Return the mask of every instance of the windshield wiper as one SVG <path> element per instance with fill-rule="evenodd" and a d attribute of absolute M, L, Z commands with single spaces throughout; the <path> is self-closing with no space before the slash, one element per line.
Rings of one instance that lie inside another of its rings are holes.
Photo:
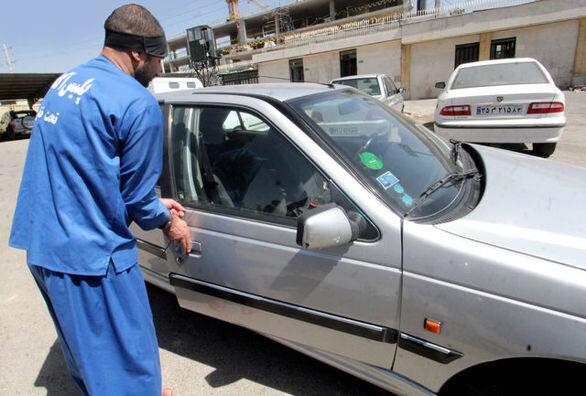
<path fill-rule="evenodd" d="M 465 172 L 452 172 L 443 177 L 434 183 L 430 186 L 420 195 L 418 199 L 408 211 L 404 213 L 404 217 L 406 217 L 432 194 L 440 188 L 449 182 L 462 181 L 471 178 L 475 178 L 476 180 L 480 180 L 481 175 L 479 171 L 475 168 L 469 170 Z"/>

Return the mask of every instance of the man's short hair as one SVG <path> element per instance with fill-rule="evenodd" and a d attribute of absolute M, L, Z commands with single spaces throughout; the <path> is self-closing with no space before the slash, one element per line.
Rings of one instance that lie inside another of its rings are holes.
<path fill-rule="evenodd" d="M 105 29 L 111 31 L 131 34 L 141 36 L 164 36 L 164 30 L 156 18 L 145 8 L 136 4 L 126 4 L 114 10 L 110 16 L 106 20 L 104 26 Z"/>

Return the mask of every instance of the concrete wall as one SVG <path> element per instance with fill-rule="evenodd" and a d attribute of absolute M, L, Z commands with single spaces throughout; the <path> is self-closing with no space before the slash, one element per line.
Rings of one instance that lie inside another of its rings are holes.
<path fill-rule="evenodd" d="M 399 41 L 378 44 L 359 47 L 357 49 L 357 70 L 358 74 L 384 73 L 390 75 L 400 86 L 401 72 L 401 45 Z"/>
<path fill-rule="evenodd" d="M 516 57 L 531 57 L 540 61 L 549 71 L 557 85 L 563 88 L 567 88 L 572 82 L 574 62 L 574 57 L 576 52 L 577 40 L 580 22 L 578 19 L 564 22 L 548 24 L 521 29 L 501 31 L 493 33 L 492 40 L 496 39 L 512 37 L 516 37 Z"/>
<path fill-rule="evenodd" d="M 516 37 L 516 57 L 531 57 L 540 61 L 549 70 L 557 85 L 566 89 L 572 82 L 574 62 L 574 55 L 576 51 L 577 39 L 580 22 L 579 20 L 568 21 L 525 28 L 499 31 L 490 34 L 491 40 Z M 456 45 L 480 42 L 480 34 L 452 38 L 412 44 L 411 57 L 411 76 L 410 99 L 417 99 L 437 97 L 441 91 L 434 88 L 435 82 L 446 81 L 454 69 L 455 51 Z"/>
<path fill-rule="evenodd" d="M 271 83 L 284 82 L 289 81 L 290 76 L 289 73 L 289 64 L 287 59 L 277 61 L 258 64 L 259 83 Z"/>
<path fill-rule="evenodd" d="M 305 82 L 315 82 L 328 83 L 333 79 L 339 77 L 340 73 L 339 52 L 336 51 L 306 56 L 303 57 L 304 77 Z M 259 77 L 259 83 L 267 83 L 284 82 L 289 81 L 289 59 L 277 61 L 258 63 Z"/>
<path fill-rule="evenodd" d="M 441 81 L 446 82 L 454 69 L 455 51 L 456 45 L 478 42 L 480 39 L 480 35 L 471 35 L 462 37 L 432 41 L 416 44 L 412 44 L 411 53 L 411 86 L 406 88 L 411 99 L 417 99 L 437 97 L 441 91 L 435 88 L 435 83 Z"/>
<path fill-rule="evenodd" d="M 572 84 L 574 86 L 586 86 L 586 18 L 582 18 L 580 21 L 576 52 L 574 63 L 574 74 Z"/>
<path fill-rule="evenodd" d="M 329 83 L 334 78 L 339 77 L 340 73 L 340 69 L 339 52 L 331 52 L 327 53 L 319 54 L 304 57 L 304 79 L 308 82 L 314 82 Z"/>

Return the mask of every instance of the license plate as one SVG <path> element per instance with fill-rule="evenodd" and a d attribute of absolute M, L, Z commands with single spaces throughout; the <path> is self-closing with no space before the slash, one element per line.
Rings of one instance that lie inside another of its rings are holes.
<path fill-rule="evenodd" d="M 480 106 L 476 108 L 476 116 L 488 116 L 511 115 L 519 115 L 523 114 L 523 105 L 492 105 L 490 106 Z"/>

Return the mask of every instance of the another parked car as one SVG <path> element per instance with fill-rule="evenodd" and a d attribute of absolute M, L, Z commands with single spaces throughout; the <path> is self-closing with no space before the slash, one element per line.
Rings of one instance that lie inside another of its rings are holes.
<path fill-rule="evenodd" d="M 586 214 L 582 207 L 586 199 L 586 169 L 484 146 L 449 142 L 356 89 L 297 83 L 208 88 L 158 95 L 165 118 L 164 168 L 158 188 L 162 196 L 175 198 L 188 209 L 184 218 L 192 231 L 193 250 L 185 255 L 158 230 L 146 232 L 132 226 L 139 245 L 139 262 L 146 280 L 175 294 L 181 307 L 246 327 L 399 395 L 579 394 L 586 369 Z"/>
<path fill-rule="evenodd" d="M 357 75 L 335 79 L 330 82 L 332 84 L 339 84 L 353 87 L 358 89 L 365 93 L 378 99 L 397 110 L 401 112 L 404 110 L 404 99 L 402 94 L 406 90 L 403 88 L 397 88 L 397 85 L 390 76 L 383 74 L 371 74 L 369 75 Z"/>
<path fill-rule="evenodd" d="M 564 94 L 555 84 L 551 76 L 544 66 L 535 59 L 527 58 L 516 58 L 468 63 L 458 66 L 446 83 L 436 83 L 436 88 L 444 89 L 438 98 L 434 119 L 434 130 L 440 135 L 462 141 L 488 143 L 532 143 L 534 152 L 544 157 L 550 156 L 554 151 L 566 124 Z"/>
<path fill-rule="evenodd" d="M 153 94 L 173 91 L 178 90 L 185 90 L 198 89 L 203 87 L 203 85 L 199 79 L 194 77 L 168 77 L 156 77 L 152 80 L 147 88 Z"/>
<path fill-rule="evenodd" d="M 36 116 L 36 112 L 32 110 L 11 111 L 5 113 L 0 119 L 0 135 L 2 139 L 11 139 L 17 136 L 23 136 L 30 135 Z"/>

